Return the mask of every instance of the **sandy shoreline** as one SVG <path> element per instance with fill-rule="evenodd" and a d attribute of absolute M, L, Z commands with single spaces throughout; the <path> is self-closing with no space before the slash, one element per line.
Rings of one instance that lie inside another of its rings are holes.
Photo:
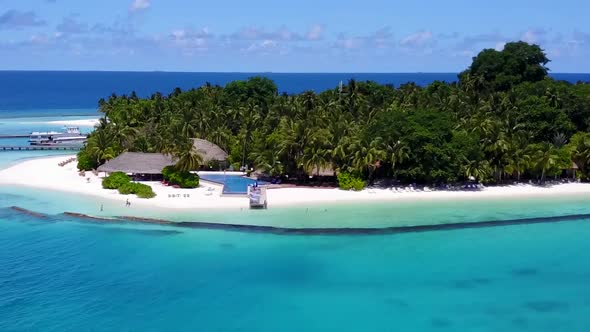
<path fill-rule="evenodd" d="M 66 126 L 88 127 L 92 127 L 93 128 L 99 123 L 99 119 L 82 119 L 78 120 L 70 120 L 50 121 L 46 123 L 53 125 Z"/>
<path fill-rule="evenodd" d="M 61 156 L 26 160 L 0 171 L 0 185 L 13 185 L 47 189 L 80 194 L 123 202 L 128 199 L 135 205 L 172 209 L 240 209 L 248 207 L 248 199 L 244 197 L 229 197 L 221 195 L 222 187 L 214 183 L 202 181 L 200 187 L 195 189 L 178 189 L 164 186 L 158 182 L 147 182 L 158 196 L 152 199 L 139 199 L 132 195 L 120 195 L 116 190 L 106 190 L 101 187 L 101 179 L 89 172 L 83 177 L 78 174 L 75 161 L 63 167 L 58 166 L 58 163 L 68 159 L 74 155 L 63 155 Z M 590 184 L 572 183 L 545 187 L 522 185 L 499 187 L 488 187 L 479 192 L 465 191 L 434 191 L 398 192 L 388 189 L 366 189 L 360 192 L 344 191 L 337 189 L 292 188 L 272 189 L 268 191 L 268 204 L 270 208 L 274 206 L 295 206 L 320 204 L 385 202 L 393 201 L 446 200 L 464 200 L 475 199 L 570 195 L 583 194 L 590 194 Z"/>

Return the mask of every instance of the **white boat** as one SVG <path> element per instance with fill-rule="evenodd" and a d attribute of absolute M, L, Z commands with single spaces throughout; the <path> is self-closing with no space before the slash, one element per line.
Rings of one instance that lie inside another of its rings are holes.
<path fill-rule="evenodd" d="M 64 132 L 58 132 L 54 131 L 48 132 L 31 132 L 28 142 L 32 145 L 77 145 L 84 144 L 87 139 L 87 135 L 81 134 L 81 133 L 78 127 L 66 127 Z"/>

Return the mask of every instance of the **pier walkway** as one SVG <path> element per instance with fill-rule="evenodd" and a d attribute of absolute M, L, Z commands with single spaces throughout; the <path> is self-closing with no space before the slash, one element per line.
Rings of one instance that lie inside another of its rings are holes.
<path fill-rule="evenodd" d="M 30 136 L 30 134 L 18 134 L 8 135 L 0 134 L 0 139 L 4 139 L 21 138 L 29 138 Z"/>
<path fill-rule="evenodd" d="M 25 151 L 46 150 L 64 150 L 79 151 L 83 149 L 83 146 L 38 146 L 31 145 L 33 146 L 0 146 L 0 151 Z"/>

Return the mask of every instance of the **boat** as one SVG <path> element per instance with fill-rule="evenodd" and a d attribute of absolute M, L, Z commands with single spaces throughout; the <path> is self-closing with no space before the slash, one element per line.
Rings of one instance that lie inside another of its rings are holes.
<path fill-rule="evenodd" d="M 59 132 L 55 131 L 45 132 L 32 132 L 29 137 L 28 141 L 30 145 L 46 145 L 50 146 L 59 145 L 80 145 L 85 143 L 87 139 L 87 135 L 81 133 L 78 127 L 66 127 L 64 132 Z"/>

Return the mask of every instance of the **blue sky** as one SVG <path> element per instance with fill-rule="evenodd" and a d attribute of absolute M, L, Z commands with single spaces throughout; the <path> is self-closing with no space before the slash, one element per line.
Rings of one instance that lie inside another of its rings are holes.
<path fill-rule="evenodd" d="M 553 72 L 590 72 L 590 27 L 587 23 L 590 1 L 586 0 L 521 0 L 467 1 L 463 0 L 399 1 L 372 0 L 352 1 L 293 0 L 289 1 L 253 0 L 194 1 L 177 0 L 0 0 L 0 70 L 125 70 L 279 72 L 457 72 L 468 66 L 473 56 L 483 48 L 502 48 L 504 42 L 518 40 L 541 44 L 552 61 L 549 65 Z"/>

